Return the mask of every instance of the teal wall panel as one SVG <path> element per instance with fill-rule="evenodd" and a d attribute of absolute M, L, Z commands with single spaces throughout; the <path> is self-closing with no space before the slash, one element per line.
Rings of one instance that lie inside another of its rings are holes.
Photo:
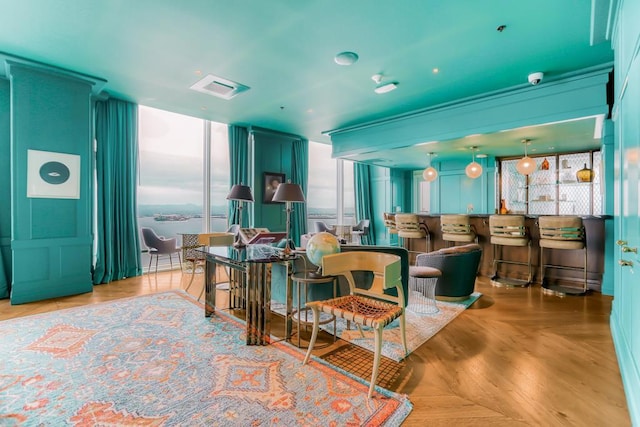
<path fill-rule="evenodd" d="M 4 278 L 0 277 L 0 298 L 7 298 L 9 295 L 9 286 L 11 274 L 11 250 L 10 246 L 11 236 L 11 184 L 10 151 L 11 144 L 10 137 L 10 84 L 8 80 L 0 78 L 0 264 L 0 274 L 4 274 Z"/>
<path fill-rule="evenodd" d="M 371 169 L 371 181 L 370 183 L 372 195 L 372 203 L 374 211 L 374 218 L 369 219 L 375 222 L 375 237 L 377 245 L 391 245 L 397 243 L 397 236 L 389 234 L 384 224 L 383 213 L 393 211 L 392 206 L 391 175 L 391 171 L 389 168 L 372 166 Z"/>
<path fill-rule="evenodd" d="M 614 166 L 614 192 L 616 199 L 613 206 L 614 220 L 613 229 L 615 234 L 607 240 L 625 240 L 627 247 L 636 248 L 640 245 L 640 222 L 638 184 L 640 180 L 640 164 L 637 159 L 640 148 L 640 47 L 640 26 L 636 25 L 640 18 L 640 2 L 633 0 L 619 0 L 613 22 L 613 43 L 615 55 L 615 90 L 613 116 L 615 121 Z M 611 266 L 614 270 L 614 295 L 611 319 L 611 329 L 625 392 L 632 426 L 640 425 L 640 309 L 640 288 L 638 284 L 637 266 L 640 262 L 640 257 L 632 252 L 623 253 L 620 247 L 615 247 Z M 634 263 L 634 267 L 618 265 L 618 261 L 630 261 Z M 609 208 L 608 200 L 605 200 L 605 209 Z"/>
<path fill-rule="evenodd" d="M 255 201 L 252 207 L 254 211 L 255 227 L 265 227 L 272 231 L 285 231 L 286 223 L 285 204 L 281 203 L 273 204 L 263 204 L 264 180 L 264 172 L 284 173 L 287 180 L 291 179 L 292 139 L 284 135 L 269 132 L 255 131 L 253 135 L 254 144 L 253 148 L 254 156 L 254 179 L 253 188 Z"/>
<path fill-rule="evenodd" d="M 438 163 L 436 165 L 440 170 L 438 178 L 431 185 L 430 209 L 432 214 L 463 213 L 487 214 L 494 213 L 496 196 L 495 175 L 495 158 L 475 159 L 483 168 L 483 174 L 477 179 L 468 178 L 465 173 L 467 163 L 454 161 Z M 416 180 L 413 185 L 420 185 Z"/>
<path fill-rule="evenodd" d="M 15 304 L 92 291 L 91 271 L 92 237 L 91 224 L 92 166 L 91 93 L 93 82 L 47 69 L 7 61 L 10 76 L 11 104 L 10 103 L 12 160 L 11 181 L 12 278 L 11 301 Z M 26 197 L 28 149 L 80 155 L 80 199 L 36 199 Z"/>

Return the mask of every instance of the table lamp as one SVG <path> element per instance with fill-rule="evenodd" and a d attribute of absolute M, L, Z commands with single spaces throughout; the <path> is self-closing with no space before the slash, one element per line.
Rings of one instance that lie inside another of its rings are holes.
<path fill-rule="evenodd" d="M 291 250 L 289 246 L 290 220 L 290 216 L 292 211 L 292 203 L 301 203 L 306 202 L 301 187 L 297 184 L 293 184 L 289 181 L 286 183 L 281 183 L 277 188 L 272 200 L 276 202 L 286 202 L 286 244 L 282 254 L 282 258 L 287 258 L 291 255 Z"/>
<path fill-rule="evenodd" d="M 226 198 L 228 200 L 232 200 L 237 201 L 237 210 L 238 208 L 237 219 L 238 223 L 242 228 L 242 216 L 243 202 L 253 202 L 254 200 L 250 187 L 242 184 L 234 184 Z M 245 246 L 238 234 L 234 246 L 239 247 Z"/>

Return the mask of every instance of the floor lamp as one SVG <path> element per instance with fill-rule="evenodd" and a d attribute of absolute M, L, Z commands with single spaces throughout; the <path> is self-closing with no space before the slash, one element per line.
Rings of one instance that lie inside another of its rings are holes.
<path fill-rule="evenodd" d="M 290 218 L 292 210 L 292 203 L 304 203 L 305 201 L 304 195 L 301 188 L 298 184 L 293 184 L 291 182 L 281 183 L 277 188 L 272 200 L 276 202 L 286 202 L 286 244 L 281 257 L 287 259 L 291 254 L 291 249 L 289 245 L 290 222 Z"/>
<path fill-rule="evenodd" d="M 253 202 L 254 200 L 250 187 L 242 184 L 234 184 L 226 198 L 228 200 L 233 200 L 237 202 L 237 220 L 240 227 L 242 227 L 242 211 L 244 202 Z M 241 240 L 240 233 L 238 233 L 234 246 L 239 247 L 245 246 L 244 242 Z"/>

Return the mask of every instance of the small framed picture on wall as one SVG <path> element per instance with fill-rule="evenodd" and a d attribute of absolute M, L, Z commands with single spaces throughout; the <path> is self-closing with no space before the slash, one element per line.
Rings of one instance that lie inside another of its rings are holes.
<path fill-rule="evenodd" d="M 264 188 L 263 199 L 263 203 L 267 204 L 278 203 L 273 201 L 273 197 L 279 184 L 285 182 L 285 174 L 280 173 L 268 172 L 264 172 L 264 178 L 263 182 Z"/>
<path fill-rule="evenodd" d="M 34 150 L 27 150 L 27 197 L 32 198 L 47 198 L 80 199 L 80 155 Z"/>

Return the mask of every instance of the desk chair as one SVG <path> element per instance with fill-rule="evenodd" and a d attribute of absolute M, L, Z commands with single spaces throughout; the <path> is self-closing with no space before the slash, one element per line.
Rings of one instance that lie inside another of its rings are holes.
<path fill-rule="evenodd" d="M 489 217 L 490 233 L 490 238 L 493 249 L 492 275 L 491 276 L 492 284 L 510 286 L 527 286 L 531 283 L 532 279 L 531 240 L 525 226 L 525 217 L 522 215 L 492 215 Z M 526 282 L 521 280 L 514 280 L 500 279 L 498 276 L 498 265 L 501 264 L 527 265 L 528 269 L 528 274 Z M 527 246 L 528 250 L 527 258 L 527 262 L 516 261 L 503 259 L 504 250 L 503 246 L 518 247 L 522 247 Z"/>
<path fill-rule="evenodd" d="M 588 292 L 587 275 L 587 255 L 586 232 L 581 218 L 574 216 L 540 216 L 538 220 L 540 236 L 539 244 L 540 248 L 540 278 L 543 289 L 543 292 L 559 296 L 572 295 L 584 295 Z M 545 277 L 545 268 L 576 270 L 583 272 L 583 286 L 579 288 L 557 285 L 552 285 L 546 282 Z M 582 267 L 562 265 L 545 264 L 545 249 L 556 250 L 582 250 L 584 253 L 584 262 Z"/>
<path fill-rule="evenodd" d="M 314 301 L 306 304 L 313 312 L 313 332 L 303 364 L 307 363 L 310 357 L 317 338 L 321 313 L 326 313 L 357 324 L 362 335 L 361 325 L 371 327 L 374 331 L 374 357 L 371 382 L 367 397 L 371 398 L 374 389 L 380 363 L 383 328 L 399 317 L 403 346 L 406 354 L 408 354 L 406 341 L 405 324 L 405 308 L 401 272 L 401 261 L 399 256 L 380 252 L 354 251 L 324 256 L 322 262 L 323 274 L 332 276 L 343 275 L 347 279 L 350 289 L 350 295 L 322 301 Z M 371 271 L 374 275 L 374 281 L 369 289 L 356 288 L 353 271 Z M 384 289 L 397 288 L 397 296 L 385 294 Z"/>

